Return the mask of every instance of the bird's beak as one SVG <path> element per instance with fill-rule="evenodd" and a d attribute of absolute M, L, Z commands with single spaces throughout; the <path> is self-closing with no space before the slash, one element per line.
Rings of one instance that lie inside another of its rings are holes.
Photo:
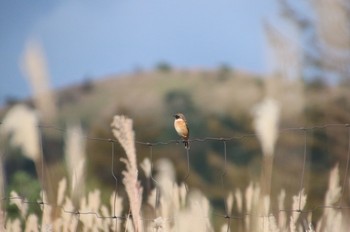
<path fill-rule="evenodd" d="M 176 114 L 172 116 L 175 118 L 176 116 Z"/>

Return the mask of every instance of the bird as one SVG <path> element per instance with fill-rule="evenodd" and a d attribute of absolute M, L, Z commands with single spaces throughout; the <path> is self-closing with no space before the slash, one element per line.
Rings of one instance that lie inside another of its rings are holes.
<path fill-rule="evenodd" d="M 185 117 L 182 113 L 178 113 L 174 115 L 173 115 L 175 119 L 174 122 L 174 126 L 176 131 L 180 137 L 184 140 L 185 148 L 188 149 L 189 149 L 189 141 L 188 143 L 189 135 L 189 128 Z"/>

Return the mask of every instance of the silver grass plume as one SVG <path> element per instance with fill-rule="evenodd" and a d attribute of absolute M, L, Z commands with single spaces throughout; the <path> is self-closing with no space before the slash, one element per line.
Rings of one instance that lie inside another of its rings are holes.
<path fill-rule="evenodd" d="M 80 124 L 76 124 L 68 127 L 67 132 L 65 139 L 65 158 L 67 165 L 69 175 L 70 179 L 72 199 L 75 205 L 77 204 L 79 199 L 84 195 L 85 187 L 85 162 L 86 160 L 84 135 Z"/>
<path fill-rule="evenodd" d="M 122 172 L 124 177 L 123 182 L 124 183 L 129 200 L 132 216 L 133 223 L 135 231 L 139 232 L 143 231 L 143 227 L 142 222 L 140 216 L 140 212 L 142 200 L 142 192 L 143 190 L 138 179 L 138 174 L 136 154 L 134 135 L 134 132 L 132 128 L 132 120 L 124 116 L 115 115 L 111 124 L 113 134 L 118 140 L 121 145 L 125 151 L 126 155 L 126 159 L 122 159 L 120 160 L 126 164 L 126 170 Z"/>
<path fill-rule="evenodd" d="M 272 173 L 273 161 L 273 157 L 275 144 L 277 140 L 278 134 L 278 129 L 280 110 L 279 106 L 276 100 L 269 98 L 267 98 L 254 108 L 254 127 L 258 138 L 261 144 L 263 153 L 263 163 L 261 179 L 261 186 L 263 195 L 269 195 L 270 193 Z"/>
<path fill-rule="evenodd" d="M 25 76 L 27 77 L 32 88 L 34 99 L 35 106 L 39 110 L 41 118 L 44 122 L 49 123 L 56 117 L 56 113 L 57 111 L 55 103 L 55 99 L 50 86 L 50 78 L 48 70 L 45 56 L 42 48 L 39 42 L 34 40 L 30 40 L 27 44 L 22 58 L 21 67 Z"/>

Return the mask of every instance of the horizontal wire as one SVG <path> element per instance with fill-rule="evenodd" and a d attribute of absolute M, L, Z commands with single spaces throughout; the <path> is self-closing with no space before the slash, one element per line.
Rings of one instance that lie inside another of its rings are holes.
<path fill-rule="evenodd" d="M 254 213 L 244 213 L 236 215 L 227 215 L 227 207 L 225 210 L 225 214 L 221 214 L 211 209 L 211 214 L 216 217 L 220 217 L 228 219 L 235 219 L 239 220 L 252 216 L 263 218 L 268 217 L 272 217 L 281 213 L 301 213 L 301 214 L 313 212 L 324 209 L 346 210 L 350 209 L 350 207 L 338 205 L 336 206 L 320 205 L 307 209 L 300 210 L 300 204 L 298 209 L 287 209 L 275 210 L 266 215 L 258 215 Z M 69 210 L 65 209 L 63 206 L 51 204 L 43 201 L 29 201 L 22 197 L 4 197 L 0 200 L 3 201 L 20 200 L 22 204 L 43 205 L 61 209 L 62 212 L 74 215 L 93 215 L 97 218 L 104 219 L 104 218 L 126 220 L 130 219 L 131 215 L 123 216 L 102 216 L 96 212 L 89 211 Z M 240 140 L 252 137 L 256 137 L 257 133 L 248 133 L 230 137 L 214 137 L 194 138 L 188 141 L 191 142 L 197 142 L 216 141 L 227 142 L 235 140 Z M 337 124 L 339 123 L 331 123 L 327 124 L 303 127 L 297 127 L 283 128 L 277 131 L 280 133 L 284 133 L 292 131 L 306 131 L 318 129 L 323 129 L 331 127 L 350 127 L 350 123 Z M 183 142 L 182 140 L 170 140 L 166 141 L 148 142 L 140 141 L 136 141 L 135 143 L 140 145 L 151 146 L 149 147 L 173 144 L 179 144 Z M 93 137 L 89 136 L 84 136 L 86 139 L 95 141 L 108 142 L 118 142 L 118 140 L 110 138 Z M 40 124 L 37 128 L 46 129 L 52 129 L 66 134 L 66 130 L 57 126 Z M 140 220 L 149 221 L 154 221 L 156 218 L 142 218 L 141 216 Z M 175 220 L 175 217 L 168 217 L 161 219 L 165 220 Z M 346 170 L 345 179 L 347 176 L 348 165 Z M 350 155 L 350 140 L 348 154 Z M 204 216 L 198 216 L 202 218 L 209 218 Z M 115 205 L 112 211 L 115 212 Z M 0 126 L 5 123 L 0 122 Z M 226 149 L 224 152 L 226 158 Z M 344 181 L 343 187 L 345 187 L 345 183 Z M 111 154 L 114 154 L 113 149 Z M 222 172 L 225 173 L 225 168 Z M 112 167 L 113 169 L 113 162 Z"/>
<path fill-rule="evenodd" d="M 328 123 L 330 124 L 317 125 L 313 126 L 297 127 L 282 128 L 278 130 L 279 133 L 283 133 L 291 131 L 302 131 L 309 130 L 322 129 L 332 127 L 350 127 L 350 123 Z M 239 140 L 252 137 L 256 137 L 258 135 L 255 133 L 248 133 L 230 137 L 215 137 L 193 138 L 188 141 L 190 142 L 196 142 L 217 141 L 226 141 L 228 142 L 234 140 Z M 154 146 L 174 144 L 180 144 L 184 142 L 181 140 L 155 141 L 157 142 L 137 141 L 136 139 L 135 143 L 138 144 L 148 146 Z M 67 133 L 65 129 L 53 125 L 43 124 L 39 124 L 37 128 L 48 129 L 52 129 L 63 133 Z M 118 142 L 118 140 L 111 138 L 94 137 L 90 136 L 84 136 L 85 139 L 104 142 Z M 4 124 L 3 122 L 0 122 L 0 126 Z"/>
<path fill-rule="evenodd" d="M 243 219 L 246 217 L 252 217 L 265 218 L 274 217 L 281 213 L 295 213 L 306 214 L 312 212 L 314 212 L 325 209 L 344 210 L 350 210 L 350 206 L 337 206 L 323 205 L 319 205 L 309 209 L 305 209 L 301 210 L 297 209 L 285 209 L 273 210 L 267 214 L 243 213 L 235 215 L 230 215 L 219 213 L 214 210 L 210 210 L 211 214 L 216 217 L 236 219 Z M 90 211 L 69 210 L 64 208 L 63 206 L 50 204 L 50 203 L 39 201 L 28 201 L 24 199 L 26 198 L 20 197 L 4 197 L 0 200 L 5 201 L 20 200 L 22 204 L 39 205 L 45 205 L 53 208 L 57 208 L 61 209 L 65 213 L 73 215 L 94 215 L 98 218 L 103 219 L 115 219 L 126 220 L 130 218 L 131 214 L 128 216 L 102 216 L 96 212 Z M 140 220 L 147 221 L 152 221 L 156 218 L 142 218 L 141 216 Z M 176 219 L 176 217 L 164 217 L 163 220 L 167 220 L 171 221 Z M 203 218 L 211 218 L 208 216 L 197 216 Z"/>

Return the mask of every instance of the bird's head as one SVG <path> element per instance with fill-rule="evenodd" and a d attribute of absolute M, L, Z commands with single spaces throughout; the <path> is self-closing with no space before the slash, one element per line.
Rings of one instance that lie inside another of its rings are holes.
<path fill-rule="evenodd" d="M 172 116 L 176 117 L 174 118 L 177 119 L 181 119 L 179 118 L 184 119 L 185 119 L 184 115 L 182 113 L 178 113 Z"/>

